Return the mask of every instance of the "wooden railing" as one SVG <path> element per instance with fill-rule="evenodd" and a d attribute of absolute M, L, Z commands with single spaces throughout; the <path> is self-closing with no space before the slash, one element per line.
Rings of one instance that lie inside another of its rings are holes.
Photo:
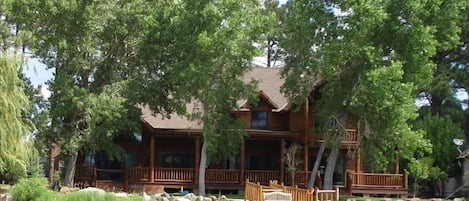
<path fill-rule="evenodd" d="M 256 201 L 261 201 L 264 193 L 268 192 L 272 192 L 279 191 L 286 193 L 291 194 L 293 201 L 339 201 L 339 189 L 337 188 L 333 190 L 323 190 L 317 189 L 311 190 L 295 187 L 286 186 L 282 183 L 279 184 L 276 180 L 269 181 L 269 186 L 265 186 L 258 183 L 253 183 L 246 179 L 245 186 L 245 200 Z"/>
<path fill-rule="evenodd" d="M 342 144 L 356 144 L 358 141 L 358 137 L 359 137 L 356 129 L 346 129 L 346 132 L 342 140 Z M 314 137 L 314 141 L 317 142 L 324 142 L 327 137 L 332 135 L 334 134 L 333 132 L 335 131 L 328 129 L 330 130 L 322 130 L 316 131 L 316 135 Z"/>
<path fill-rule="evenodd" d="M 276 170 L 245 170 L 245 179 L 249 180 L 250 181 L 256 181 L 266 185 L 268 184 L 270 180 L 279 180 L 280 178 L 280 172 Z"/>
<path fill-rule="evenodd" d="M 155 178 L 154 176 L 155 181 L 166 181 L 185 182 L 193 182 L 194 180 L 194 169 L 192 168 L 165 168 L 157 167 L 155 171 Z"/>
<path fill-rule="evenodd" d="M 294 185 L 305 186 L 307 185 L 310 177 L 311 172 L 310 171 L 306 172 L 302 171 L 300 171 L 295 174 L 295 181 Z M 284 184 L 291 185 L 292 183 L 291 173 L 285 172 L 285 177 L 284 175 L 285 180 Z"/>
<path fill-rule="evenodd" d="M 408 183 L 407 175 L 403 174 L 393 174 L 371 173 L 362 173 L 348 172 L 349 184 L 353 187 L 360 187 L 377 188 L 408 189 L 407 183 Z"/>
<path fill-rule="evenodd" d="M 255 201 L 261 201 L 263 198 L 263 190 L 264 186 L 260 185 L 260 183 L 253 183 L 248 181 L 250 180 L 246 180 L 245 184 L 244 199 L 244 200 Z"/>
<path fill-rule="evenodd" d="M 75 179 L 78 180 L 91 180 L 95 179 L 97 174 L 95 166 L 91 165 L 77 165 L 75 171 Z"/>
<path fill-rule="evenodd" d="M 149 181 L 150 179 L 150 168 L 148 167 L 130 167 L 132 168 L 127 168 L 126 171 L 127 177 L 129 181 Z"/>
<path fill-rule="evenodd" d="M 225 183 L 232 183 L 234 184 L 239 183 L 239 170 L 235 170 L 217 169 L 206 169 L 205 179 L 206 183 L 220 183 L 218 184 Z"/>

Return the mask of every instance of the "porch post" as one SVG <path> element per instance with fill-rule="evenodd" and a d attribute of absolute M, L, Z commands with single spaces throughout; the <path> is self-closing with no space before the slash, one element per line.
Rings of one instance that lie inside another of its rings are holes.
<path fill-rule="evenodd" d="M 240 165 L 239 180 L 240 184 L 243 184 L 245 180 L 244 171 L 245 173 L 245 141 L 244 138 L 241 142 L 240 149 Z"/>
<path fill-rule="evenodd" d="M 281 140 L 280 155 L 280 183 L 284 183 L 285 181 L 285 177 L 284 179 L 285 173 L 285 146 L 286 144 L 284 139 Z"/>
<path fill-rule="evenodd" d="M 154 182 L 154 178 L 155 164 L 155 133 L 151 133 L 150 138 L 150 172 L 149 176 L 150 176 L 149 180 L 150 182 Z"/>
<path fill-rule="evenodd" d="M 308 143 L 305 143 L 304 146 L 304 174 L 302 175 L 302 179 L 305 183 L 309 182 L 307 181 L 308 175 L 308 171 L 309 159 L 308 161 L 309 157 L 309 152 Z"/>
<path fill-rule="evenodd" d="M 356 168 L 355 172 L 358 173 L 362 172 L 361 171 L 360 168 L 361 170 L 360 165 L 361 167 L 361 150 L 362 149 L 358 148 L 356 154 L 357 159 L 356 160 Z"/>
<path fill-rule="evenodd" d="M 395 156 L 395 164 L 394 171 L 395 169 L 395 174 L 399 174 L 399 165 L 400 167 L 399 160 L 399 152 L 397 146 L 395 148 L 395 154 L 394 152 Z"/>
<path fill-rule="evenodd" d="M 199 174 L 200 155 L 201 150 L 200 145 L 200 138 L 198 135 L 195 140 L 195 156 L 194 173 L 194 183 L 197 184 L 198 184 Z"/>
<path fill-rule="evenodd" d="M 304 168 L 304 173 L 301 178 L 306 184 L 307 182 L 308 173 L 309 165 L 309 142 L 309 102 L 308 98 L 306 98 L 305 105 L 305 128 L 304 147 L 304 155 L 303 153 L 304 159 L 303 158 Z"/>

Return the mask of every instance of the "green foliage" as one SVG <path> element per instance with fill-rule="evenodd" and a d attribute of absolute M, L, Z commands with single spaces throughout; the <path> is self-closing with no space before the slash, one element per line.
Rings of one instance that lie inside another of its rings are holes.
<path fill-rule="evenodd" d="M 48 194 L 47 183 L 47 179 L 43 177 L 33 177 L 31 178 L 26 178 L 20 179 L 18 183 L 11 188 L 10 191 L 15 201 L 35 201 L 44 200 L 45 196 L 50 195 Z"/>
<path fill-rule="evenodd" d="M 433 159 L 431 166 L 437 168 L 441 171 L 431 176 L 438 175 L 443 177 L 434 177 L 431 179 L 442 179 L 446 178 L 445 176 L 457 174 L 456 169 L 456 165 L 455 160 L 459 153 L 454 145 L 452 140 L 455 138 L 464 138 L 463 132 L 461 128 L 456 124 L 451 121 L 450 117 L 444 116 L 434 116 L 427 114 L 420 119 L 416 120 L 415 126 L 417 129 L 421 129 L 425 131 L 425 137 L 430 140 L 433 150 L 432 155 L 427 156 Z"/>
<path fill-rule="evenodd" d="M 50 89 L 53 93 L 50 99 L 51 108 L 52 128 L 42 133 L 44 143 L 57 142 L 61 145 L 61 154 L 67 156 L 76 154 L 81 148 L 92 152 L 101 149 L 118 158 L 119 149 L 112 144 L 112 139 L 116 134 L 125 133 L 131 133 L 139 128 L 137 110 L 127 87 L 128 82 L 122 81 L 129 78 L 135 66 L 135 49 L 142 33 L 142 20 L 151 6 L 141 1 L 124 2 L 112 1 L 89 2 L 85 1 L 74 2 L 64 1 L 53 2 L 21 1 L 16 1 L 12 3 L 15 12 L 12 19 L 21 24 L 36 38 L 29 46 L 48 68 L 55 68 L 55 78 L 50 84 Z"/>
<path fill-rule="evenodd" d="M 109 193 L 107 193 L 103 195 L 94 193 L 84 192 L 71 192 L 57 198 L 58 201 L 85 201 L 83 200 L 92 201 L 141 201 L 143 197 L 134 195 L 130 195 L 124 198 L 119 198 Z"/>
<path fill-rule="evenodd" d="M 367 120 L 370 129 L 364 141 L 366 158 L 372 160 L 374 168 L 381 170 L 387 167 L 393 159 L 393 154 L 396 147 L 403 159 L 411 160 L 415 157 L 422 157 L 431 150 L 431 145 L 424 137 L 424 132 L 414 131 L 410 124 L 416 117 L 417 109 L 413 102 L 418 93 L 431 83 L 436 66 L 431 58 L 438 52 L 455 47 L 459 40 L 458 34 L 462 29 L 456 24 L 462 17 L 467 4 L 459 1 L 447 1 L 443 3 L 439 0 L 425 1 L 399 2 L 390 0 L 372 1 L 331 1 L 327 0 L 313 1 L 301 0 L 287 2 L 284 15 L 283 32 L 280 44 L 287 51 L 286 67 L 283 74 L 286 79 L 284 87 L 285 94 L 300 105 L 317 83 L 326 83 L 320 89 L 323 98 L 315 103 L 319 111 L 327 116 L 338 114 L 345 110 L 354 114 L 357 118 Z M 334 170 L 327 166 L 326 170 Z M 325 178 L 325 182 L 332 178 Z"/>
<path fill-rule="evenodd" d="M 22 63 L 22 56 L 18 54 L 19 48 L 22 44 L 24 38 L 20 36 L 21 33 L 18 27 L 15 27 L 13 22 L 9 20 L 10 10 L 10 1 L 3 1 L 0 4 L 0 47 L 1 45 L 0 54 L 0 177 L 8 182 L 15 181 L 19 178 L 26 175 L 26 165 L 24 159 L 27 153 L 28 148 L 25 144 L 25 137 L 29 132 L 31 128 L 31 124 L 27 120 L 22 118 L 22 113 L 29 110 L 29 103 L 27 98 L 23 91 L 23 84 L 18 76 L 18 72 Z"/>
<path fill-rule="evenodd" d="M 251 98 L 255 93 L 254 86 L 243 82 L 242 77 L 251 67 L 250 60 L 260 52 L 253 44 L 261 39 L 264 27 L 270 23 L 268 16 L 259 15 L 260 11 L 259 3 L 254 1 L 227 1 L 207 2 L 181 1 L 177 2 L 167 1 L 162 1 L 157 5 L 155 13 L 152 17 L 147 19 L 147 23 L 150 28 L 147 34 L 140 54 L 144 69 L 137 80 L 143 90 L 141 100 L 147 103 L 156 112 L 177 112 L 188 116 L 193 119 L 202 121 L 204 126 L 204 137 L 208 143 L 207 150 L 209 154 L 216 158 L 223 158 L 236 153 L 239 142 L 242 137 L 242 130 L 238 123 L 233 123 L 230 116 L 231 112 L 237 107 L 237 101 L 243 98 Z M 185 102 L 201 102 L 202 109 L 197 112 L 185 111 Z"/>

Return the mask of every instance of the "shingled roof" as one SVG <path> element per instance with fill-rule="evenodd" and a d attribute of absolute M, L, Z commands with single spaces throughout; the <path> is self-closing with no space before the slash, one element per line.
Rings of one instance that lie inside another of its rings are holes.
<path fill-rule="evenodd" d="M 288 104 L 288 99 L 279 91 L 284 82 L 280 75 L 281 69 L 279 68 L 273 68 L 253 67 L 251 71 L 246 74 L 243 80 L 246 82 L 250 82 L 252 80 L 256 80 L 258 83 L 259 93 L 271 103 L 275 108 L 271 111 L 278 112 L 286 109 Z M 141 119 L 155 129 L 192 129 L 197 130 L 202 129 L 202 124 L 198 121 L 191 121 L 186 117 L 174 114 L 167 118 L 160 114 L 153 114 L 149 107 L 142 107 L 142 114 Z M 197 109 L 202 110 L 202 105 L 197 103 L 188 103 L 186 106 L 189 112 Z M 239 107 L 246 107 L 247 100 L 241 100 L 237 103 Z"/>

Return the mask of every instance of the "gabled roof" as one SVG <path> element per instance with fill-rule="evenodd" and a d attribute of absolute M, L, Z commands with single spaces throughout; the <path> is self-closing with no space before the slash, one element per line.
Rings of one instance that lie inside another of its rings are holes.
<path fill-rule="evenodd" d="M 243 80 L 247 83 L 253 80 L 257 80 L 260 96 L 272 106 L 272 112 L 278 112 L 287 109 L 288 103 L 288 99 L 279 91 L 284 82 L 280 74 L 282 68 L 273 68 L 253 67 L 251 71 L 247 73 Z M 170 115 L 169 119 L 160 114 L 153 114 L 149 107 L 145 106 L 142 109 L 142 114 L 141 119 L 155 129 L 202 129 L 202 122 L 190 120 L 186 117 L 175 114 Z M 194 111 L 196 109 L 199 111 L 203 109 L 201 104 L 193 103 L 188 103 L 186 106 L 188 112 Z M 247 108 L 247 100 L 240 100 L 238 103 L 238 108 Z"/>
<path fill-rule="evenodd" d="M 277 112 L 283 110 L 287 107 L 288 103 L 288 99 L 281 93 L 280 89 L 284 82 L 284 79 L 282 79 L 280 74 L 281 72 L 281 68 L 270 68 L 258 67 L 254 67 L 251 71 L 247 73 L 244 79 L 245 82 L 249 82 L 252 80 L 256 80 L 258 83 L 258 89 L 260 90 L 260 94 L 264 99 L 268 101 L 270 105 L 275 106 L 272 111 Z M 238 104 L 241 108 L 246 106 L 248 100 L 241 100 Z"/>

